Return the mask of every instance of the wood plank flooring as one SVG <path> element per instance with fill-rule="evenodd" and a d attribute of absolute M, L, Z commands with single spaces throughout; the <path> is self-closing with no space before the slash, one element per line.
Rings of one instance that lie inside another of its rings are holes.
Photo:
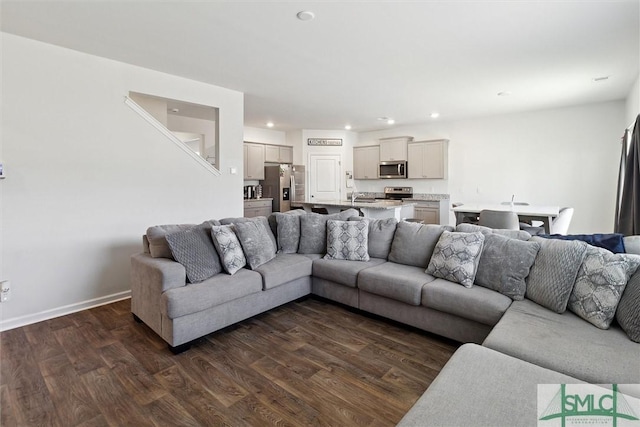
<path fill-rule="evenodd" d="M 424 391 L 456 349 L 457 343 L 380 319 L 369 317 L 323 300 L 311 298 L 288 304 L 200 339 L 186 352 L 174 356 L 162 340 L 146 326 L 133 320 L 127 300 L 0 333 L 0 426 L 207 426 L 218 425 L 241 426 L 391 426 L 396 424 Z"/>

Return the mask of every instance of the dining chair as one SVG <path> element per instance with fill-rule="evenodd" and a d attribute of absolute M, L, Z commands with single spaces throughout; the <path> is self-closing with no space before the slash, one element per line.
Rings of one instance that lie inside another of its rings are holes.
<path fill-rule="evenodd" d="M 574 213 L 574 208 L 568 207 L 560 208 L 558 216 L 554 218 L 550 225 L 550 234 L 557 234 L 566 235 Z"/>
<path fill-rule="evenodd" d="M 518 216 L 515 212 L 509 211 L 487 210 L 481 210 L 479 217 L 479 225 L 496 229 L 505 229 L 516 230 L 520 229 L 520 225 Z"/>

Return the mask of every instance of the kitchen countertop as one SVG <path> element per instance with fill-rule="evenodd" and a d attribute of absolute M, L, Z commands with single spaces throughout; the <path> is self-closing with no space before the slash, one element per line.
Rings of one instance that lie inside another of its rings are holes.
<path fill-rule="evenodd" d="M 243 198 L 244 202 L 259 201 L 271 201 L 274 199 L 272 198 L 253 198 L 249 199 L 244 199 Z"/>
<path fill-rule="evenodd" d="M 375 209 L 391 209 L 400 208 L 400 207 L 413 205 L 416 203 L 410 202 L 408 203 L 397 200 L 381 200 L 366 199 L 362 200 L 357 200 L 352 204 L 350 200 L 318 200 L 311 202 L 296 202 L 296 205 L 307 206 L 326 206 L 337 207 L 354 208 L 358 209 L 362 208 Z"/>

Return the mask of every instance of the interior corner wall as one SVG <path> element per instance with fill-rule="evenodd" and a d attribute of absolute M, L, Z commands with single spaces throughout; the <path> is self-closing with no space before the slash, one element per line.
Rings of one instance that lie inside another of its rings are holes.
<path fill-rule="evenodd" d="M 244 126 L 244 141 L 249 142 L 255 142 L 264 144 L 283 145 L 289 145 L 286 141 L 286 132 L 269 129 L 264 129 L 252 127 Z"/>
<path fill-rule="evenodd" d="M 637 117 L 640 113 L 640 74 L 639 74 L 627 97 L 626 102 L 626 126 L 633 125 L 635 122 Z"/>
<path fill-rule="evenodd" d="M 2 158 L 8 177 L 0 182 L 2 198 L 2 241 L 3 267 L 1 279 L 11 279 L 12 299 L 0 305 L 0 329 L 7 329 L 127 296 L 129 291 L 130 256 L 142 249 L 142 235 L 151 224 L 198 223 L 208 219 L 242 215 L 242 186 L 243 94 L 238 92 L 2 33 Z M 221 176 L 215 176 L 198 164 L 126 105 L 123 98 L 133 91 L 220 108 L 220 152 Z M 230 175 L 230 167 L 237 168 L 238 174 Z"/>
<path fill-rule="evenodd" d="M 541 205 L 569 206 L 576 208 L 569 233 L 604 233 L 613 231 L 616 186 L 620 155 L 620 138 L 625 127 L 625 101 L 615 101 L 573 107 L 511 114 L 476 119 L 445 122 L 374 132 L 360 133 L 357 145 L 375 144 L 378 138 L 407 135 L 414 136 L 415 140 L 449 138 L 449 175 L 447 180 L 400 180 L 406 185 L 414 186 L 414 192 L 430 192 L 432 186 L 437 190 L 447 189 L 452 202 L 483 202 L 498 203 L 510 200 L 513 194 L 516 200 Z M 387 180 L 357 181 L 359 190 L 381 191 Z M 451 214 L 449 223 L 455 223 Z"/>

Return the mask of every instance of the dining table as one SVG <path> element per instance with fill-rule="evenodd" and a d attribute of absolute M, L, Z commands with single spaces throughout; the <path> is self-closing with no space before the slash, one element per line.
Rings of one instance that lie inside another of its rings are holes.
<path fill-rule="evenodd" d="M 559 215 L 559 206 L 541 205 L 528 205 L 515 203 L 513 204 L 491 203 L 463 203 L 451 209 L 455 212 L 456 224 L 464 222 L 465 218 L 472 217 L 477 218 L 482 210 L 511 211 L 517 214 L 521 223 L 531 223 L 531 221 L 541 221 L 546 234 L 550 234 L 550 225 L 554 219 Z"/>

